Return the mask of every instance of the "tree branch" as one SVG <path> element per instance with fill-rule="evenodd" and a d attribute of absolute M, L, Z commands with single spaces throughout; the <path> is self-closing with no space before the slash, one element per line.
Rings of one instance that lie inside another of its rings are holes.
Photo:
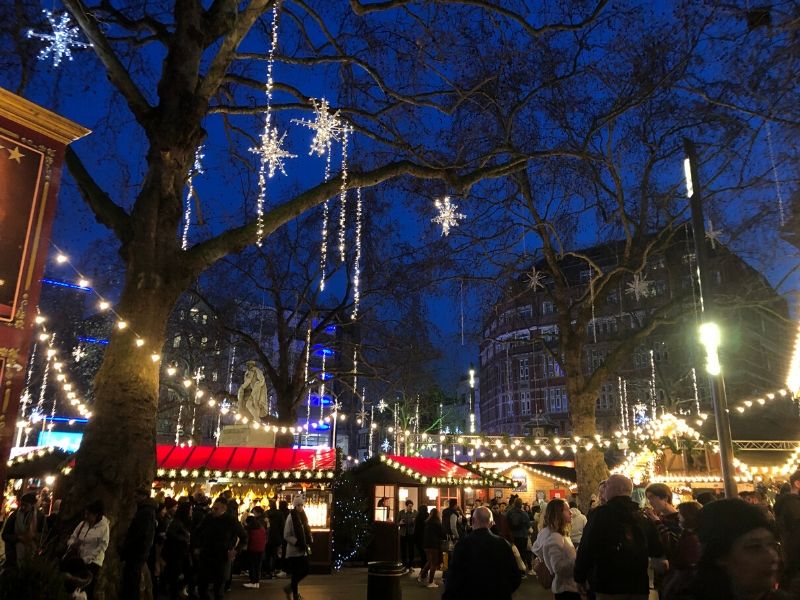
<path fill-rule="evenodd" d="M 112 84 L 120 91 L 137 121 L 146 129 L 152 109 L 142 93 L 131 78 L 127 70 L 118 59 L 113 49 L 101 30 L 96 20 L 88 14 L 82 0 L 63 0 L 65 5 L 91 43 L 95 53 L 105 67 L 107 76 Z"/>
<path fill-rule="evenodd" d="M 113 202 L 109 195 L 102 189 L 91 176 L 71 146 L 67 146 L 65 153 L 65 162 L 70 173 L 77 183 L 81 195 L 94 214 L 98 222 L 112 230 L 124 246 L 129 242 L 132 236 L 130 217 L 120 206 Z"/>

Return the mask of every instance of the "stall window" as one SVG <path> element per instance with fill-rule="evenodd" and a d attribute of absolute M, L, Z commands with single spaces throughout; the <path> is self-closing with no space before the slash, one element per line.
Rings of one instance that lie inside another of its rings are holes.
<path fill-rule="evenodd" d="M 442 510 L 448 507 L 449 501 L 451 499 L 459 500 L 459 489 L 454 487 L 452 488 L 444 487 L 439 489 L 439 501 L 440 517 L 441 515 L 441 510 Z"/>
<path fill-rule="evenodd" d="M 413 509 L 417 511 L 420 505 L 419 493 L 419 489 L 415 487 L 399 487 L 398 492 L 398 510 L 405 510 L 405 501 L 410 500 L 414 503 Z"/>
<path fill-rule="evenodd" d="M 395 503 L 395 486 L 380 486 L 375 486 L 375 521 L 384 521 L 393 522 L 395 517 L 394 511 Z"/>

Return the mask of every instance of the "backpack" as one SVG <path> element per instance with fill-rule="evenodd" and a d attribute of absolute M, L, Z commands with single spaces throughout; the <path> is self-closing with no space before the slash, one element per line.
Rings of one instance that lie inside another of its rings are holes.
<path fill-rule="evenodd" d="M 533 564 L 533 570 L 537 580 L 542 587 L 547 590 L 550 590 L 552 586 L 554 578 L 554 574 L 550 572 L 543 560 L 537 557 L 536 557 Z"/>

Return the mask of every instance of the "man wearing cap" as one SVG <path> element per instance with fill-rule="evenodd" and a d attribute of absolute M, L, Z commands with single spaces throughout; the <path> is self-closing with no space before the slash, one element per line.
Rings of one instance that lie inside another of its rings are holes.
<path fill-rule="evenodd" d="M 649 558 L 659 559 L 654 567 L 663 567 L 663 549 L 656 526 L 644 516 L 638 504 L 631 500 L 633 485 L 630 479 L 620 474 L 613 474 L 606 481 L 603 494 L 606 502 L 591 511 L 578 548 L 574 571 L 574 578 L 579 587 L 586 588 L 589 581 L 597 600 L 647 600 L 649 596 L 650 582 L 648 570 Z"/>
<path fill-rule="evenodd" d="M 486 507 L 477 507 L 472 514 L 472 532 L 461 538 L 455 546 L 450 563 L 442 600 L 511 600 L 512 594 L 520 585 L 522 574 L 518 568 L 510 544 L 490 531 L 493 521 L 492 512 Z"/>

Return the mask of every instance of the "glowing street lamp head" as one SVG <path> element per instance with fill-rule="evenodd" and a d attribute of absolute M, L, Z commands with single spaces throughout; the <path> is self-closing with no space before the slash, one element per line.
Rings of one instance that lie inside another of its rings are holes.
<path fill-rule="evenodd" d="M 710 374 L 715 376 L 721 374 L 721 366 L 719 360 L 718 349 L 721 342 L 721 333 L 718 325 L 712 322 L 702 323 L 699 329 L 701 344 L 706 348 L 706 371 Z"/>
<path fill-rule="evenodd" d="M 693 196 L 693 186 L 691 170 L 691 161 L 687 156 L 684 160 L 684 169 L 685 177 L 687 192 L 687 197 L 690 198 Z"/>

